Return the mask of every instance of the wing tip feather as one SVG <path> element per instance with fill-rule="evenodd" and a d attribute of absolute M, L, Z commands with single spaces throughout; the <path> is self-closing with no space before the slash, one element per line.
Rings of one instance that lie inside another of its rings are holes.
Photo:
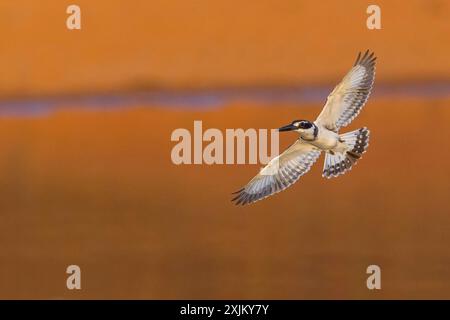
<path fill-rule="evenodd" d="M 373 68 L 375 65 L 377 57 L 375 56 L 375 52 L 368 49 L 367 49 L 361 57 L 362 52 L 359 52 L 356 60 L 354 66 L 361 65 L 361 66 Z"/>

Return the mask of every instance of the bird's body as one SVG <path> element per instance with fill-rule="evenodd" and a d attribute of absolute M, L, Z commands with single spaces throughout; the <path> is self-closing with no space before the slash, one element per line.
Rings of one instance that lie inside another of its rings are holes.
<path fill-rule="evenodd" d="M 308 171 L 320 155 L 322 151 L 326 153 L 323 172 L 323 176 L 327 178 L 335 177 L 348 171 L 368 148 L 369 131 L 366 127 L 339 135 L 339 129 L 347 125 L 357 116 L 369 97 L 373 85 L 375 73 L 375 57 L 367 51 L 364 55 L 359 54 L 355 63 L 350 71 L 328 97 L 325 106 L 317 119 L 313 122 L 306 120 L 296 120 L 287 126 L 281 127 L 278 131 L 296 131 L 300 137 L 286 150 L 280 155 L 274 158 L 242 189 L 238 191 L 233 201 L 242 205 L 255 202 L 285 189 L 294 183 L 304 174 Z"/>
<path fill-rule="evenodd" d="M 308 143 L 315 146 L 323 151 L 339 152 L 343 152 L 345 148 L 345 144 L 344 144 L 339 140 L 339 136 L 337 133 L 327 129 L 324 127 L 318 126 L 314 123 L 318 128 L 318 133 L 316 139 L 309 141 L 300 134 L 300 138 L 301 138 Z"/>

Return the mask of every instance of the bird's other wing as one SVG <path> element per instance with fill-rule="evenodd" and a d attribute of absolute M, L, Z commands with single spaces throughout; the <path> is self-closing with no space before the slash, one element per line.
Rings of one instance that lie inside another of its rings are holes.
<path fill-rule="evenodd" d="M 362 57 L 360 52 L 353 67 L 338 85 L 334 89 L 327 99 L 327 101 L 322 111 L 315 122 L 320 124 L 328 129 L 336 132 L 342 127 L 346 126 L 357 116 L 369 97 L 374 82 L 375 74 L 375 62 L 376 58 L 373 52 L 369 54 L 368 49 Z"/>
<path fill-rule="evenodd" d="M 231 200 L 237 205 L 241 204 L 244 205 L 258 201 L 283 190 L 295 183 L 300 177 L 308 171 L 320 155 L 321 151 L 316 147 L 301 140 L 298 140 L 294 143 L 280 155 L 274 158 L 242 189 L 236 192 L 237 195 Z"/>

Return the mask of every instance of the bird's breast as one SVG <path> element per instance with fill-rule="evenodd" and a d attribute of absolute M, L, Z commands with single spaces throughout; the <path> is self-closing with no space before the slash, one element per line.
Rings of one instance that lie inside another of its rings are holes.
<path fill-rule="evenodd" d="M 334 132 L 324 129 L 320 129 L 316 139 L 313 143 L 314 145 L 323 150 L 329 150 L 334 149 L 337 145 L 339 141 L 339 135 Z"/>

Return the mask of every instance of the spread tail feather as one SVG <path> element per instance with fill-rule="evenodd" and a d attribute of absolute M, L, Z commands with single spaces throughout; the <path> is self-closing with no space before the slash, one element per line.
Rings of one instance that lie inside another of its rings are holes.
<path fill-rule="evenodd" d="M 328 178 L 336 177 L 350 170 L 355 163 L 360 159 L 367 148 L 369 143 L 369 136 L 370 132 L 365 126 L 363 128 L 340 135 L 340 140 L 348 145 L 348 150 L 344 153 L 334 153 L 336 154 L 327 153 L 325 157 L 324 167 L 322 176 Z"/>

